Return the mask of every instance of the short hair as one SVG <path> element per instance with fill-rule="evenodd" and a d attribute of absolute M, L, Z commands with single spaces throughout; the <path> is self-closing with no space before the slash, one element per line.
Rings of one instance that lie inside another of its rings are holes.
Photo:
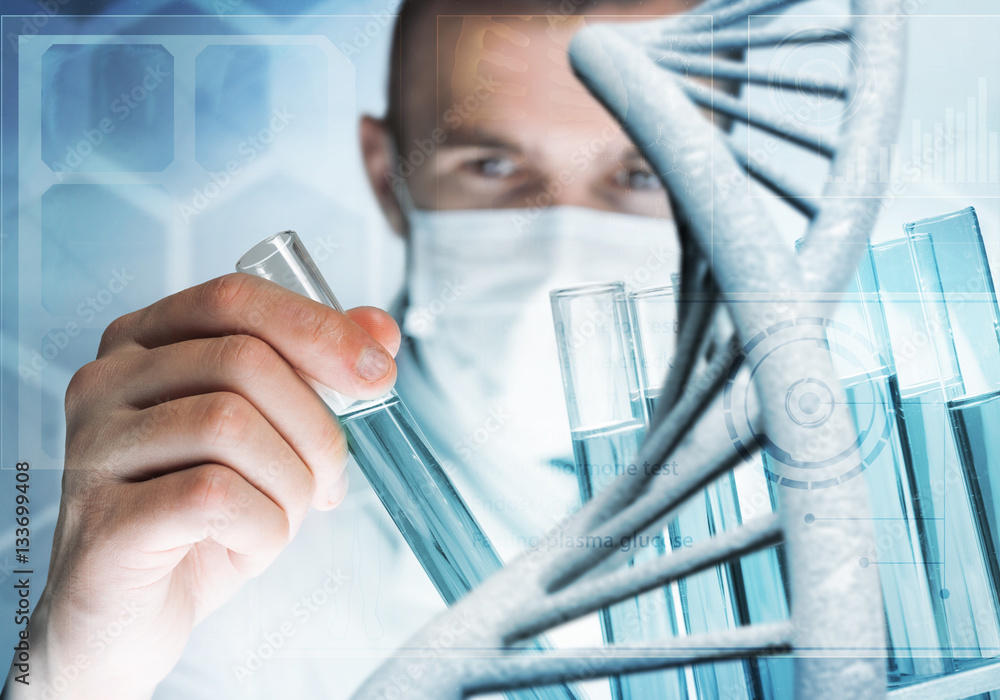
<path fill-rule="evenodd" d="M 475 0 L 403 0 L 394 28 L 390 63 L 387 108 L 384 120 L 398 141 L 402 143 L 402 104 L 405 99 L 404 86 L 408 81 L 410 71 L 429 69 L 426 65 L 414 65 L 414 61 L 406 61 L 407 54 L 421 39 L 418 28 L 433 8 L 444 14 L 460 15 L 473 13 L 477 7 L 485 5 L 498 10 L 497 14 L 516 14 L 539 15 L 554 13 L 565 16 L 581 15 L 603 7 L 641 6 L 651 4 L 651 0 Z M 679 12 L 697 6 L 703 0 L 676 0 Z"/>

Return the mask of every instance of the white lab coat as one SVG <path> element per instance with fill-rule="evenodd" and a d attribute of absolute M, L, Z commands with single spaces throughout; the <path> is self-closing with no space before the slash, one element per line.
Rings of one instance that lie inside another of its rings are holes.
<path fill-rule="evenodd" d="M 179 664 L 157 690 L 154 698 L 345 698 L 375 669 L 379 662 L 445 606 L 356 465 L 350 464 L 350 495 L 340 507 L 330 512 L 310 511 L 295 539 L 264 574 L 248 583 L 234 598 L 195 628 Z"/>

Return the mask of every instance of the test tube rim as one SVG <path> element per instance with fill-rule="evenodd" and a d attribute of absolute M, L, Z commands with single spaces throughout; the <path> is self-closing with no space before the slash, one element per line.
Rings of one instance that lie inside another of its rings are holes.
<path fill-rule="evenodd" d="M 282 249 L 289 249 L 297 238 L 296 232 L 292 230 L 285 230 L 267 237 L 257 243 L 246 252 L 236 263 L 236 270 L 243 272 L 250 268 L 259 267 L 275 255 L 280 254 Z M 252 255 L 257 255 L 252 262 L 246 262 Z M 281 245 L 273 245 L 276 240 Z M 265 251 L 267 255 L 262 255 Z"/>
<path fill-rule="evenodd" d="M 616 292 L 624 292 L 624 282 L 619 280 L 614 281 L 592 282 L 558 288 L 550 291 L 550 298 L 554 300 L 561 299 L 567 299 L 604 292 L 613 294 Z"/>
<path fill-rule="evenodd" d="M 914 231 L 915 228 L 940 223 L 972 213 L 975 218 L 978 225 L 978 217 L 976 214 L 975 207 L 970 205 L 955 211 L 923 218 L 915 221 L 904 223 L 904 230 L 908 236 L 917 235 L 930 235 L 925 232 Z"/>
<path fill-rule="evenodd" d="M 902 245 L 907 247 L 909 240 L 909 236 L 903 236 L 875 243 L 871 243 L 870 247 L 873 252 L 876 252 L 890 249 Z M 918 234 L 916 235 L 927 236 L 927 234 Z"/>
<path fill-rule="evenodd" d="M 659 297 L 676 296 L 676 289 L 674 285 L 669 284 L 659 285 L 644 287 L 640 289 L 628 292 L 627 297 L 631 300 L 645 300 Z"/>
<path fill-rule="evenodd" d="M 1000 395 L 1000 388 L 996 388 L 992 390 L 975 394 L 969 394 L 948 400 L 947 405 L 948 409 L 961 408 L 967 408 L 991 401 Z"/>

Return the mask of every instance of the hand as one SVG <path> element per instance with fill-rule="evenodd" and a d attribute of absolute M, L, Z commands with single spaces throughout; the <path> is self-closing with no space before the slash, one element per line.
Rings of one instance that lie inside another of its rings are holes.
<path fill-rule="evenodd" d="M 63 490 L 48 581 L 31 621 L 31 693 L 10 683 L 17 696 L 70 688 L 62 697 L 148 697 L 177 661 L 193 626 L 229 599 L 250 578 L 261 573 L 294 536 L 310 506 L 326 511 L 340 503 L 347 489 L 345 436 L 329 411 L 296 370 L 348 396 L 365 399 L 383 396 L 395 381 L 394 355 L 401 339 L 389 315 L 371 307 L 342 314 L 257 277 L 236 273 L 193 287 L 114 321 L 104 333 L 97 358 L 74 374 L 66 394 L 67 440 Z"/>

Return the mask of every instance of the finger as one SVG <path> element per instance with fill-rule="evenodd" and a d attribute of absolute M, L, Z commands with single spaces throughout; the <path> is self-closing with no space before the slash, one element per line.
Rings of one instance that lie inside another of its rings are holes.
<path fill-rule="evenodd" d="M 115 476 L 124 481 L 141 481 L 204 463 L 217 463 L 229 467 L 283 510 L 295 531 L 307 513 L 314 489 L 314 480 L 308 467 L 263 416 L 244 397 L 228 392 L 217 392 L 181 398 L 135 412 L 120 432 L 122 442 L 132 446 L 125 456 L 117 452 L 118 463 L 113 465 Z"/>
<path fill-rule="evenodd" d="M 285 513 L 269 498 L 260 492 L 233 470 L 223 465 L 210 463 L 170 473 L 155 479 L 128 485 L 133 497 L 132 502 L 142 504 L 135 515 L 135 538 L 146 551 L 165 552 L 211 538 L 237 555 L 232 560 L 244 575 L 251 576 L 259 574 L 274 560 L 289 540 L 290 525 Z"/>
<path fill-rule="evenodd" d="M 395 379 L 395 365 L 385 348 L 348 316 L 263 279 L 244 273 L 233 273 L 167 297 L 145 308 L 117 319 L 109 327 L 102 338 L 98 358 L 119 351 L 159 347 L 191 339 L 240 334 L 255 336 L 273 347 L 295 367 L 322 384 L 354 398 L 373 399 L 387 394 Z"/>
<path fill-rule="evenodd" d="M 122 402 L 137 409 L 148 409 L 160 403 L 185 397 L 216 392 L 229 392 L 245 398 L 309 469 L 314 483 L 312 506 L 325 511 L 344 495 L 340 490 L 330 493 L 346 467 L 348 451 L 346 437 L 335 417 L 315 392 L 275 350 L 262 341 L 251 336 L 238 335 L 223 338 L 191 340 L 124 356 L 117 361 L 119 375 L 131 377 L 128 386 L 122 390 Z M 157 423 L 154 413 L 146 423 L 162 426 L 164 431 L 174 430 L 168 422 Z"/>
<path fill-rule="evenodd" d="M 341 473 L 338 479 L 328 492 L 329 507 L 333 508 L 337 506 L 342 502 L 348 491 L 349 479 L 349 472 L 345 468 Z"/>
<path fill-rule="evenodd" d="M 346 311 L 346 315 L 367 332 L 389 352 L 393 357 L 397 354 L 401 340 L 401 334 L 398 326 L 392 316 L 382 310 L 375 307 L 362 306 Z"/>

